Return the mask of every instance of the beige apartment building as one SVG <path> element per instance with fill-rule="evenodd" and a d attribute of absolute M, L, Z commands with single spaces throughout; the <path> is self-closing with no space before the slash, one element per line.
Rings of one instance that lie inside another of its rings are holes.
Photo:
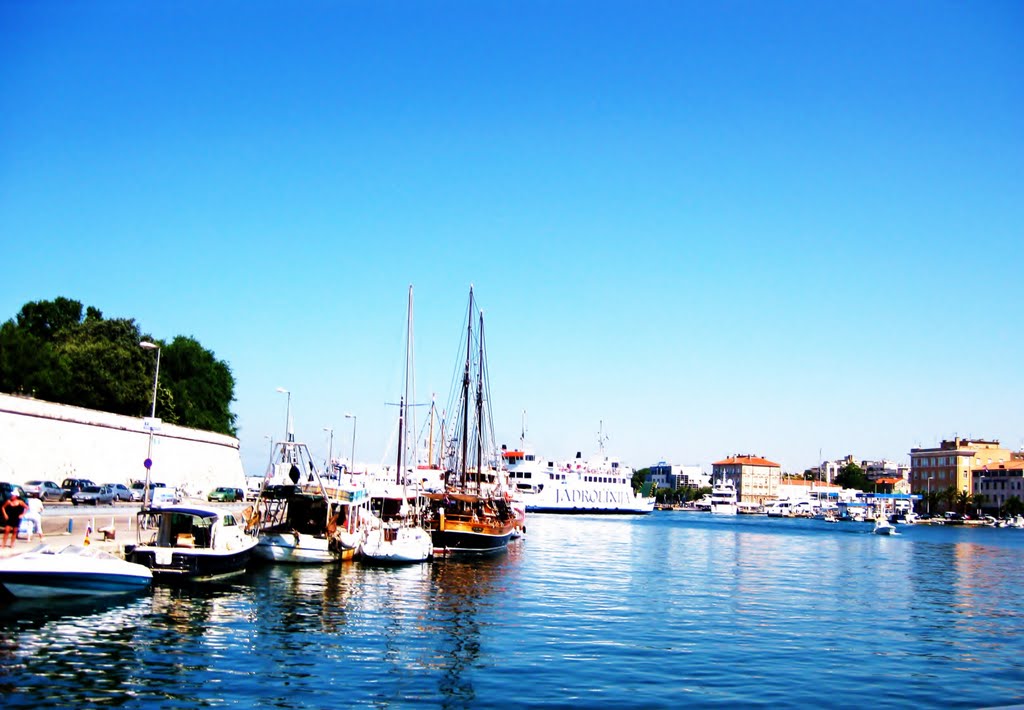
<path fill-rule="evenodd" d="M 999 440 L 962 439 L 958 437 L 953 440 L 943 440 L 937 448 L 913 448 L 910 452 L 911 463 L 910 480 L 911 489 L 915 492 L 944 490 L 951 486 L 955 487 L 957 491 L 973 492 L 974 486 L 972 471 L 1010 460 L 1013 456 L 1013 452 L 1000 446 Z"/>
<path fill-rule="evenodd" d="M 973 494 L 983 496 L 979 507 L 991 514 L 998 515 L 1009 499 L 1015 497 L 1019 500 L 1024 501 L 1024 459 L 1018 458 L 1022 455 L 1018 452 L 1013 460 L 1006 462 L 986 466 L 974 470 Z"/>
<path fill-rule="evenodd" d="M 732 481 L 737 491 L 738 502 L 761 505 L 770 500 L 775 500 L 778 496 L 778 490 L 781 477 L 781 465 L 761 457 L 750 455 L 735 455 L 712 464 L 712 484 L 724 479 Z"/>

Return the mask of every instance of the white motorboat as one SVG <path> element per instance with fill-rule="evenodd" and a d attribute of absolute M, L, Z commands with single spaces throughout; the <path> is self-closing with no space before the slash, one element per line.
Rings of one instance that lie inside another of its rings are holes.
<path fill-rule="evenodd" d="M 155 528 L 139 526 L 139 544 L 127 551 L 128 560 L 150 568 L 156 581 L 177 582 L 208 581 L 243 573 L 258 539 L 245 531 L 241 522 L 233 513 L 220 509 L 202 506 L 176 505 L 140 510 L 140 522 L 155 523 Z"/>
<path fill-rule="evenodd" d="M 872 533 L 880 535 L 893 535 L 897 534 L 896 526 L 889 521 L 885 515 L 879 515 L 876 519 Z"/>
<path fill-rule="evenodd" d="M 736 515 L 738 510 L 737 501 L 737 493 L 735 485 L 731 479 L 721 478 L 712 488 L 710 513 L 719 514 Z"/>
<path fill-rule="evenodd" d="M 152 571 L 145 566 L 128 562 L 114 555 L 94 547 L 41 545 L 29 551 L 0 560 L 0 583 L 13 597 L 30 598 L 73 596 L 111 595 L 141 591 L 152 583 Z"/>

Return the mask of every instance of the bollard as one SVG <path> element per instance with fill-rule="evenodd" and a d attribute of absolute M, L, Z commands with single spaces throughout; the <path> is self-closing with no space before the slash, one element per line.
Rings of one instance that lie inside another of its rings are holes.
<path fill-rule="evenodd" d="M 70 535 L 73 533 L 73 518 L 68 518 L 67 530 L 65 534 Z"/>

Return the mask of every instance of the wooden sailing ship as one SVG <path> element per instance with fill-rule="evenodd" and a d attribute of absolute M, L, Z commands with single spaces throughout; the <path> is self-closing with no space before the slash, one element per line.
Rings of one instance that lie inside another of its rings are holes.
<path fill-rule="evenodd" d="M 516 528 L 516 518 L 508 503 L 499 475 L 499 459 L 491 424 L 488 379 L 482 312 L 478 312 L 471 286 L 465 333 L 465 358 L 460 387 L 452 394 L 453 416 L 450 430 L 445 432 L 445 485 L 443 491 L 428 493 L 429 509 L 426 525 L 431 534 L 435 555 L 480 555 L 497 553 L 505 550 Z"/>

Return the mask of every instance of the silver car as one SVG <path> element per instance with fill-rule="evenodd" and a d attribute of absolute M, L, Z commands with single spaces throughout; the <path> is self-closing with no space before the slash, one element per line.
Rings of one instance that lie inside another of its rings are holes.
<path fill-rule="evenodd" d="M 134 500 L 132 490 L 122 483 L 110 483 L 104 485 L 109 488 L 113 494 L 115 502 L 126 501 L 130 501 Z"/>
<path fill-rule="evenodd" d="M 26 494 L 31 497 L 38 498 L 45 501 L 53 499 L 60 500 L 64 493 L 63 489 L 53 481 L 35 480 L 31 480 L 24 484 L 23 488 Z"/>
<path fill-rule="evenodd" d="M 72 502 L 76 506 L 82 503 L 90 503 L 97 506 L 100 502 L 113 505 L 114 501 L 114 494 L 109 486 L 93 486 L 86 486 L 72 495 Z"/>

